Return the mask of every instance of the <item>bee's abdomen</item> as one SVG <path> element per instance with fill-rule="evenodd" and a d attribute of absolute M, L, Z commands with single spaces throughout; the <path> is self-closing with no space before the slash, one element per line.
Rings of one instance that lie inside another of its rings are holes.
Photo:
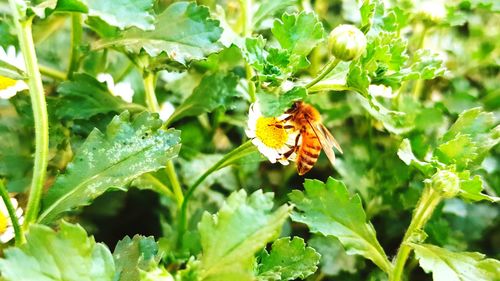
<path fill-rule="evenodd" d="M 297 161 L 297 169 L 299 175 L 303 175 L 312 169 L 318 158 L 321 151 L 321 146 L 317 137 L 313 134 L 306 132 L 302 138 L 302 143 L 298 152 Z"/>

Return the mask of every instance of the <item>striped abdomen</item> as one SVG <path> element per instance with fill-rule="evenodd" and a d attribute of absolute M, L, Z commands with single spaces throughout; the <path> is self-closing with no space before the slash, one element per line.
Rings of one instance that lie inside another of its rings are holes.
<path fill-rule="evenodd" d="M 320 143 L 317 137 L 312 129 L 308 127 L 301 130 L 301 134 L 302 142 L 299 149 L 297 153 L 297 170 L 299 175 L 303 175 L 312 169 L 318 158 L 322 148 Z"/>

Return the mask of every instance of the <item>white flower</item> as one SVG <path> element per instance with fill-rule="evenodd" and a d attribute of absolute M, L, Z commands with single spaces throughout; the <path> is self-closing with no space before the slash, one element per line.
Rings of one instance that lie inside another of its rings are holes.
<path fill-rule="evenodd" d="M 392 88 L 384 85 L 377 85 L 371 84 L 373 85 L 369 85 L 368 92 L 373 96 L 378 96 L 386 98 L 393 98 Z"/>
<path fill-rule="evenodd" d="M 423 20 L 427 20 L 435 24 L 437 24 L 441 22 L 447 15 L 447 11 L 445 5 L 442 1 L 438 0 L 433 0 L 431 1 L 422 1 L 418 3 L 417 8 L 416 14 L 420 15 L 421 16 Z"/>
<path fill-rule="evenodd" d="M 8 46 L 6 51 L 0 45 L 0 60 L 1 60 L 24 71 L 25 71 L 25 66 L 24 59 L 21 53 L 17 53 L 15 47 L 13 46 Z"/>
<path fill-rule="evenodd" d="M 0 76 L 0 99 L 8 99 L 12 97 L 21 91 L 28 89 L 28 85 L 22 80 L 15 80 L 4 76 Z M 24 60 L 21 53 L 18 54 L 13 46 L 9 46 L 5 51 L 0 45 L 0 60 L 13 66 L 19 69 L 23 70 L 25 69 Z"/>
<path fill-rule="evenodd" d="M 250 106 L 248 122 L 248 127 L 245 134 L 251 139 L 253 144 L 256 145 L 260 152 L 269 159 L 271 163 L 276 163 L 277 161 L 284 165 L 288 165 L 289 163 L 288 159 L 292 160 L 293 156 L 287 157 L 283 155 L 293 149 L 298 132 L 294 130 L 290 130 L 283 127 L 285 125 L 283 121 L 288 115 L 285 114 L 279 117 L 265 117 L 263 116 L 257 103 L 255 103 Z"/>
<path fill-rule="evenodd" d="M 101 73 L 97 75 L 97 80 L 101 82 L 105 82 L 107 86 L 109 91 L 115 96 L 119 97 L 125 101 L 130 103 L 132 100 L 134 93 L 134 91 L 129 82 L 120 82 L 116 84 L 114 82 L 113 78 L 110 74 L 106 73 Z"/>
<path fill-rule="evenodd" d="M 160 116 L 160 119 L 164 121 L 167 121 L 174 112 L 175 110 L 174 106 L 170 102 L 166 101 L 167 102 L 163 102 L 160 107 L 160 111 L 158 112 Z"/>
<path fill-rule="evenodd" d="M 7 208 L 2 200 L 0 200 L 0 243 L 2 244 L 6 243 L 16 236 L 12 224 Z M 12 204 L 15 210 L 16 215 L 20 224 L 22 224 L 23 220 L 23 213 L 22 209 L 18 207 L 18 201 L 14 198 L 10 198 Z"/>

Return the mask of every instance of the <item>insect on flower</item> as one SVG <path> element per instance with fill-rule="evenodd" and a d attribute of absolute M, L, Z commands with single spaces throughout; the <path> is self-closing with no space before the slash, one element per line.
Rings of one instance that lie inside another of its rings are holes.
<path fill-rule="evenodd" d="M 303 102 L 299 101 L 294 103 L 290 109 L 286 111 L 287 117 L 281 121 L 281 124 L 277 124 L 276 126 L 291 130 L 298 131 L 294 144 L 290 150 L 283 155 L 288 159 L 296 161 L 298 174 L 303 175 L 312 169 L 318 158 L 322 149 L 330 161 L 333 166 L 335 162 L 335 156 L 333 148 L 335 148 L 342 153 L 341 147 L 326 127 L 322 124 L 320 113 L 312 106 Z"/>
<path fill-rule="evenodd" d="M 289 163 L 288 159 L 284 155 L 284 153 L 288 152 L 293 145 L 296 138 L 297 133 L 290 131 L 278 124 L 283 123 L 280 120 L 285 118 L 289 115 L 285 115 L 277 117 L 266 117 L 262 115 L 258 103 L 255 103 L 250 106 L 248 122 L 248 127 L 246 131 L 247 136 L 251 139 L 253 144 L 257 147 L 262 154 L 268 158 L 271 163 L 279 162 L 284 165 L 288 165 Z"/>

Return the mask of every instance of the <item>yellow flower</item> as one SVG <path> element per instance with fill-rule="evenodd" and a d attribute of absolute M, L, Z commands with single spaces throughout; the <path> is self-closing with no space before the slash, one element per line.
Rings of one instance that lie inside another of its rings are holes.
<path fill-rule="evenodd" d="M 297 132 L 286 129 L 279 125 L 287 115 L 283 115 L 279 117 L 267 117 L 263 116 L 258 105 L 259 104 L 252 104 L 249 111 L 248 126 L 246 133 L 247 135 L 257 147 L 262 154 L 268 158 L 271 163 L 276 163 L 277 161 L 284 165 L 288 165 L 289 164 L 288 160 L 284 157 L 284 154 L 292 149 L 297 135 Z"/>
<path fill-rule="evenodd" d="M 15 235 L 14 230 L 7 208 L 2 200 L 0 200 L 0 243 L 4 244 L 11 240 Z M 23 222 L 23 213 L 22 209 L 18 207 L 18 201 L 14 198 L 10 198 L 12 204 L 15 210 L 16 215 L 20 224 Z"/>

